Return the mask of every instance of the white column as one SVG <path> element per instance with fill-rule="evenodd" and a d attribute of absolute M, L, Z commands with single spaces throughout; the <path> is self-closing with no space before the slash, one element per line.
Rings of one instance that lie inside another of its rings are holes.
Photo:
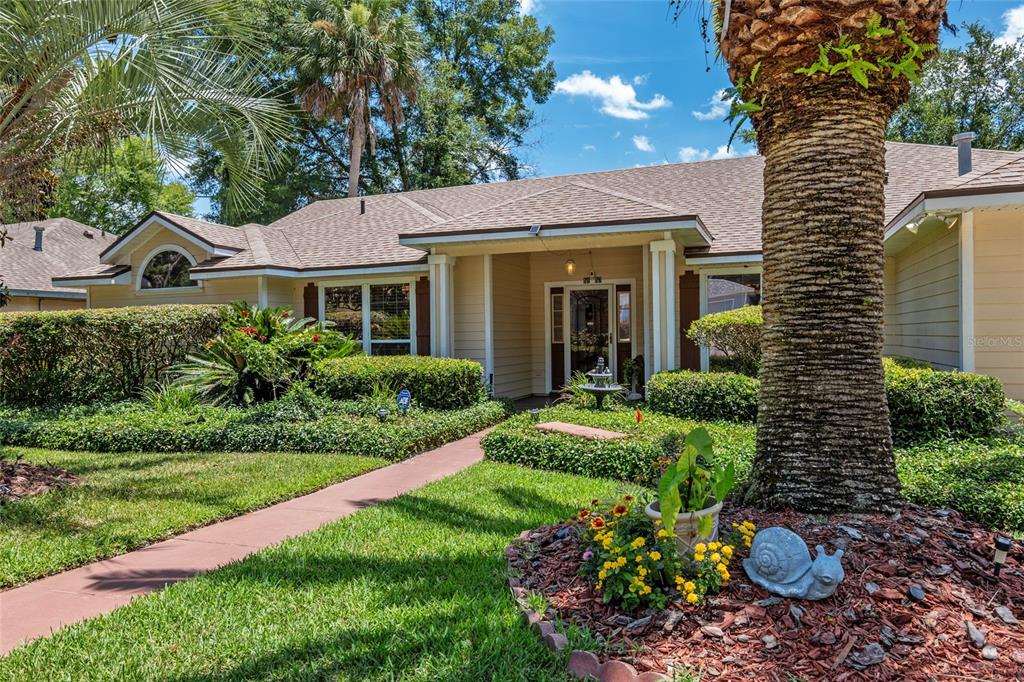
<path fill-rule="evenodd" d="M 973 372 L 975 368 L 975 346 L 974 275 L 974 212 L 968 211 L 961 215 L 959 235 L 959 278 L 960 296 L 959 301 L 960 331 L 960 369 L 965 372 Z"/>
<path fill-rule="evenodd" d="M 491 254 L 485 254 L 483 258 L 484 334 L 484 349 L 485 363 L 484 370 L 485 374 L 484 379 L 489 389 L 493 389 L 494 361 L 493 303 L 493 266 Z"/>
<path fill-rule="evenodd" d="M 266 276 L 258 276 L 257 280 L 258 292 L 258 299 L 257 304 L 260 309 L 264 309 L 269 307 L 269 299 L 268 284 Z"/>
<path fill-rule="evenodd" d="M 699 275 L 699 318 L 708 314 L 708 277 L 707 273 L 701 272 Z M 703 344 L 700 348 L 700 368 L 702 372 L 706 372 L 710 371 L 710 348 Z"/>
<path fill-rule="evenodd" d="M 431 355 L 438 357 L 452 357 L 454 349 L 454 330 L 453 269 L 455 258 L 447 255 L 429 255 L 428 259 L 431 300 Z"/>
<path fill-rule="evenodd" d="M 644 379 L 645 385 L 652 373 L 652 361 L 653 357 L 652 344 L 653 329 L 652 320 L 652 290 L 650 276 L 651 261 L 649 247 L 646 243 L 642 248 L 642 273 L 643 303 L 642 312 L 644 347 L 643 351 L 645 360 L 644 365 L 645 375 Z"/>
<path fill-rule="evenodd" d="M 676 322 L 676 270 L 675 263 L 676 245 L 673 239 L 650 242 L 651 258 L 652 330 L 653 339 L 652 348 L 652 373 L 677 368 L 676 349 L 677 345 L 675 336 L 678 332 Z"/>

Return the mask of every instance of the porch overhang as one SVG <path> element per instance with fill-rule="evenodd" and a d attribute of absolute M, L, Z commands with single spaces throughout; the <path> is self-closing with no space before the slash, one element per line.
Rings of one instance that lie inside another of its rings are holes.
<path fill-rule="evenodd" d="M 458 245 L 491 245 L 502 242 L 524 244 L 532 240 L 538 240 L 538 250 L 542 248 L 540 240 L 565 240 L 611 236 L 634 235 L 640 236 L 644 233 L 666 233 L 685 247 L 708 246 L 714 239 L 697 215 L 675 217 L 670 220 L 642 220 L 611 223 L 603 222 L 547 225 L 525 225 L 517 227 L 456 232 L 422 232 L 399 234 L 399 241 L 401 245 L 426 251 Z"/>

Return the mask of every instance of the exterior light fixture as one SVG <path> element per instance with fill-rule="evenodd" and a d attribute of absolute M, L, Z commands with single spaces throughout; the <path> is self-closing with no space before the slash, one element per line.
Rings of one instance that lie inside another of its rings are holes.
<path fill-rule="evenodd" d="M 388 417 L 389 413 L 387 409 L 382 407 L 378 410 L 376 414 L 379 421 L 382 422 L 386 421 L 387 417 Z"/>
<path fill-rule="evenodd" d="M 1006 561 L 1007 555 L 1012 546 L 1012 542 L 1009 538 L 1003 537 L 998 537 L 995 539 L 994 572 L 995 577 L 998 577 L 1001 570 Z"/>
<path fill-rule="evenodd" d="M 576 262 L 570 258 L 565 263 L 565 268 L 568 275 L 572 275 L 575 274 L 576 268 Z"/>
<path fill-rule="evenodd" d="M 529 410 L 529 413 L 533 422 L 539 422 L 540 418 L 540 408 L 533 408 Z"/>

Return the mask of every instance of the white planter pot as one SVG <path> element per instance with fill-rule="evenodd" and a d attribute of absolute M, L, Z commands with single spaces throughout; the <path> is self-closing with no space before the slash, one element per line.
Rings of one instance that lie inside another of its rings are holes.
<path fill-rule="evenodd" d="M 676 541 L 681 556 L 691 552 L 695 544 L 717 541 L 719 534 L 719 514 L 724 504 L 719 502 L 698 512 L 683 512 L 677 515 L 674 530 L 676 534 Z M 645 507 L 645 513 L 652 519 L 661 519 L 661 515 L 658 505 L 658 501 L 654 500 Z M 712 517 L 711 531 L 709 535 L 703 536 L 699 533 L 698 528 L 700 520 L 708 516 Z"/>

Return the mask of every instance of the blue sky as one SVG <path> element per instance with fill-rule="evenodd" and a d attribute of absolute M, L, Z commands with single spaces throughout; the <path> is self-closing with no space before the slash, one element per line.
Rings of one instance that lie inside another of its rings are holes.
<path fill-rule="evenodd" d="M 639 164 L 698 160 L 725 154 L 752 153 L 749 149 L 735 146 L 727 152 L 725 148 L 731 128 L 723 121 L 724 109 L 713 109 L 712 100 L 718 90 L 729 86 L 724 67 L 711 57 L 711 70 L 706 71 L 704 49 L 694 17 L 689 13 L 673 25 L 664 0 L 597 2 L 589 0 L 521 0 L 521 7 L 555 29 L 555 42 L 550 52 L 558 73 L 559 86 L 548 101 L 537 108 L 538 124 L 533 133 L 531 147 L 523 154 L 538 176 L 629 167 Z M 949 0 L 950 22 L 982 21 L 995 33 L 1010 39 L 1024 35 L 1024 2 L 996 0 Z M 962 40 L 944 31 L 942 45 L 954 45 Z"/>

